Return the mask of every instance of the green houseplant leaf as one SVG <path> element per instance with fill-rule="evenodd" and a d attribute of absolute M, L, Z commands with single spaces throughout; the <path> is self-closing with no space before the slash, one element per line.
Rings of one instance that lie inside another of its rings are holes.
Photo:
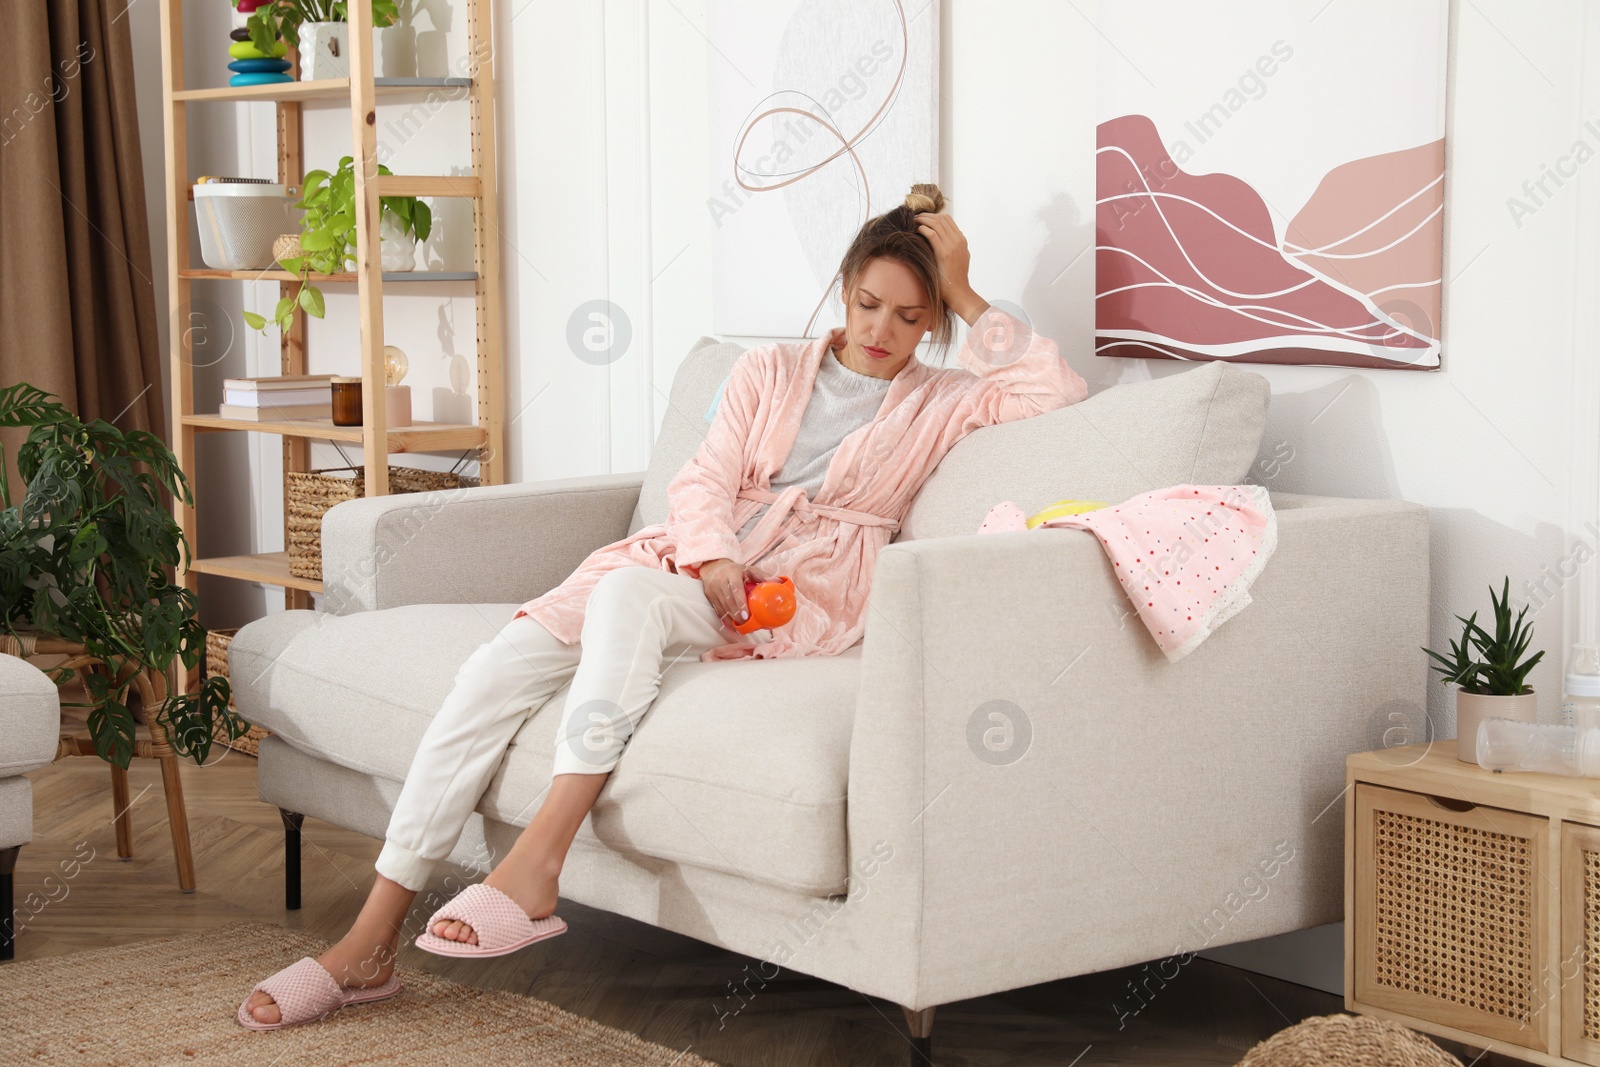
<path fill-rule="evenodd" d="M 300 236 L 300 244 L 303 251 L 308 253 L 323 252 L 335 248 L 335 239 L 326 229 L 308 229 Z"/>
<path fill-rule="evenodd" d="M 1472 658 L 1472 632 L 1476 625 L 1476 612 L 1470 618 L 1455 617 L 1464 624 L 1462 638 L 1450 642 L 1451 657 L 1447 658 L 1432 650 L 1424 648 L 1425 652 L 1436 661 L 1430 668 L 1441 673 L 1443 682 L 1454 683 L 1469 691 L 1475 687 L 1479 665 Z"/>
<path fill-rule="evenodd" d="M 299 302 L 309 315 L 319 318 L 324 317 L 325 310 L 322 295 L 319 290 L 312 287 L 307 287 L 300 290 Z"/>

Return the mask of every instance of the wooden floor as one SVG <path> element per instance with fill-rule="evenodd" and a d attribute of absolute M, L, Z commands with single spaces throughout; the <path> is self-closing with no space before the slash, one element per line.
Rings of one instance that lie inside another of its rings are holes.
<path fill-rule="evenodd" d="M 254 759 L 218 748 L 226 755 L 204 768 L 186 766 L 183 773 L 198 871 L 198 892 L 184 896 L 177 887 L 159 776 L 153 763 L 138 760 L 130 773 L 136 856 L 126 863 L 116 860 L 108 770 L 95 758 L 66 759 L 34 774 L 35 843 L 23 848 L 16 875 L 20 961 L 164 936 L 193 936 L 238 919 L 279 923 L 332 940 L 348 926 L 370 882 L 377 842 L 313 820 L 305 823 L 304 908 L 291 914 L 282 908 L 282 830 L 276 811 L 256 799 Z M 912 1058 L 899 1008 L 826 982 L 786 971 L 742 1003 L 729 990 L 757 962 L 654 927 L 567 902 L 561 910 L 572 929 L 548 948 L 491 961 L 449 961 L 407 947 L 401 963 L 476 985 L 520 991 L 658 1043 L 731 1065 L 903 1065 Z M 1342 1010 L 1337 997 L 1196 958 L 1122 1029 L 1112 1004 L 1125 1001 L 1132 970 L 1064 980 L 940 1007 L 934 1033 L 934 1063 L 951 1067 L 1011 1065 L 1232 1065 L 1254 1043 L 1305 1017 Z M 1488 1054 L 1476 1067 L 1517 1062 Z M 1467 1064 L 1478 1051 L 1451 1047 Z M 234 1002 L 216 1007 L 231 1016 Z"/>

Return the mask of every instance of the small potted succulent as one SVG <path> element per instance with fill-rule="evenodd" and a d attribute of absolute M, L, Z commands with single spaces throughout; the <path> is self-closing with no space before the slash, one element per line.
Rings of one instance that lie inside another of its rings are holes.
<path fill-rule="evenodd" d="M 249 12 L 246 25 L 251 41 L 260 52 L 271 56 L 279 38 L 298 41 L 301 80 L 349 77 L 348 0 L 231 0 L 235 9 Z M 385 27 L 395 24 L 399 16 L 396 0 L 371 0 L 374 27 Z"/>
<path fill-rule="evenodd" d="M 1543 657 L 1543 650 L 1526 656 L 1533 628 L 1523 620 L 1529 608 L 1526 604 L 1513 619 L 1509 602 L 1509 576 L 1498 597 L 1490 586 L 1495 631 L 1491 634 L 1476 622 L 1476 612 L 1466 618 L 1455 616 L 1464 625 L 1460 641 L 1451 641 L 1449 658 L 1427 648 L 1422 649 L 1436 661 L 1430 668 L 1441 673 L 1443 682 L 1456 684 L 1457 758 L 1464 762 L 1477 763 L 1476 744 L 1479 723 L 1487 717 L 1504 717 L 1532 723 L 1537 720 L 1537 696 L 1525 679 Z"/>
<path fill-rule="evenodd" d="M 307 279 L 312 274 L 334 274 L 353 268 L 357 246 L 353 157 L 343 156 L 334 172 L 315 170 L 305 175 L 301 199 L 295 206 L 304 210 L 300 234 L 283 237 L 275 247 L 281 267 L 299 275 L 300 287 L 294 296 L 280 299 L 271 320 L 250 310 L 243 313 L 246 323 L 253 329 L 263 332 L 270 321 L 287 330 L 296 303 L 313 317 L 324 318 L 325 304 L 322 292 Z M 428 240 L 433 222 L 428 204 L 413 196 L 380 196 L 380 257 L 384 271 L 408 271 L 414 268 L 416 242 Z M 391 174 L 389 167 L 378 165 L 379 175 Z"/>

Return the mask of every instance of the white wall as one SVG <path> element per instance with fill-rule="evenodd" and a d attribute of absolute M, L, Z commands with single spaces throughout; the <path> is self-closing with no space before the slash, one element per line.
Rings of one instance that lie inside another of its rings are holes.
<path fill-rule="evenodd" d="M 1573 0 L 1530 6 L 1499 1 L 1452 4 L 1447 170 L 1444 365 L 1436 374 L 1256 367 L 1272 381 L 1273 402 L 1262 454 L 1274 489 L 1348 496 L 1405 498 L 1429 506 L 1432 522 L 1432 648 L 1443 648 L 1460 630 L 1453 616 L 1490 608 L 1487 588 L 1509 574 L 1515 605 L 1530 604 L 1536 647 L 1547 653 L 1532 677 L 1544 721 L 1556 720 L 1568 645 L 1595 636 L 1593 564 L 1579 567 L 1596 546 L 1596 378 L 1595 257 L 1597 175 L 1587 166 L 1558 181 L 1545 178 L 1547 166 L 1571 172 L 1575 141 L 1600 152 L 1600 124 L 1591 132 L 1600 90 L 1584 67 L 1600 40 L 1594 7 Z M 1215 952 L 1216 957 L 1336 990 L 1340 946 L 1329 930 Z M 1427 711 L 1440 735 L 1455 735 L 1449 690 L 1433 681 Z M 1291 457 L 1279 470 L 1268 458 L 1277 451 Z"/>
<path fill-rule="evenodd" d="M 1409 499 L 1430 507 L 1433 533 L 1433 647 L 1453 636 L 1453 614 L 1488 609 L 1487 587 L 1509 574 L 1516 603 L 1528 600 L 1524 584 L 1570 566 L 1575 544 L 1595 545 L 1597 428 L 1596 319 L 1597 167 L 1592 162 L 1558 188 L 1548 178 L 1535 212 L 1518 220 L 1507 205 L 1583 140 L 1598 151 L 1600 87 L 1584 72 L 1600 23 L 1580 0 L 1452 3 L 1444 366 L 1438 373 L 1252 366 L 1271 381 L 1274 400 L 1256 479 L 1282 491 Z M 707 209 L 707 65 L 738 60 L 707 49 L 703 0 L 609 1 L 501 0 L 497 13 L 509 471 L 513 481 L 641 469 L 668 405 L 665 391 L 687 346 L 709 328 L 712 222 Z M 945 0 L 942 6 L 943 186 L 974 250 L 973 283 L 986 298 L 1019 304 L 1097 390 L 1117 382 L 1184 371 L 1183 364 L 1092 357 L 1095 36 L 1093 0 Z M 204 533 L 245 543 L 204 545 L 206 553 L 280 548 L 276 439 L 251 435 L 248 456 L 233 445 L 228 469 L 256 468 L 253 496 L 209 470 L 199 486 Z M 431 383 L 471 347 L 471 302 L 432 293 L 386 300 L 389 334 Z M 1575 579 L 1547 579 L 1533 618 L 1547 660 L 1533 675 L 1546 720 L 1555 718 L 1567 643 L 1595 629 L 1577 594 L 1592 587 L 1591 566 Z M 630 319 L 632 346 L 608 368 L 578 360 L 567 343 L 568 317 L 590 299 L 611 299 Z M 1337 941 L 1323 931 L 1233 956 L 1319 985 L 1337 977 Z M 252 128 L 217 117 L 191 129 L 192 156 L 214 151 L 270 174 L 270 107 Z M 442 174 L 466 162 L 444 112 L 406 145 L 405 167 Z M 307 147 L 313 161 L 348 151 L 343 109 L 307 121 L 333 147 Z M 277 349 L 246 338 L 228 374 L 271 372 Z M 1454 734 L 1449 694 L 1433 683 L 1427 711 L 1440 735 Z M 354 372 L 354 354 L 325 347 L 312 355 L 312 370 Z M 159 188 L 159 139 L 145 142 L 152 189 Z M 352 336 L 330 300 L 327 339 Z M 421 0 L 432 29 L 443 30 L 445 3 Z M 272 591 L 253 592 L 255 614 L 274 608 Z M 146 49 L 143 89 L 153 86 L 154 48 Z M 451 25 L 445 53 L 458 55 L 460 24 Z M 225 286 L 211 300 L 238 299 Z"/>

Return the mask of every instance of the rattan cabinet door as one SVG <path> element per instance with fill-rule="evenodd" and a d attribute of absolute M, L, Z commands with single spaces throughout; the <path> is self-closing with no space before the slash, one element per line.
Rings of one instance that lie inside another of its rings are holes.
<path fill-rule="evenodd" d="M 1355 998 L 1360 1003 L 1513 1044 L 1553 1052 L 1545 1035 L 1545 1010 L 1555 991 L 1541 994 L 1552 882 L 1546 845 L 1549 823 L 1543 817 L 1364 784 L 1356 785 L 1355 910 Z"/>
<path fill-rule="evenodd" d="M 1600 829 L 1564 821 L 1561 828 L 1561 909 L 1562 1055 L 1578 1062 L 1600 1065 Z"/>

